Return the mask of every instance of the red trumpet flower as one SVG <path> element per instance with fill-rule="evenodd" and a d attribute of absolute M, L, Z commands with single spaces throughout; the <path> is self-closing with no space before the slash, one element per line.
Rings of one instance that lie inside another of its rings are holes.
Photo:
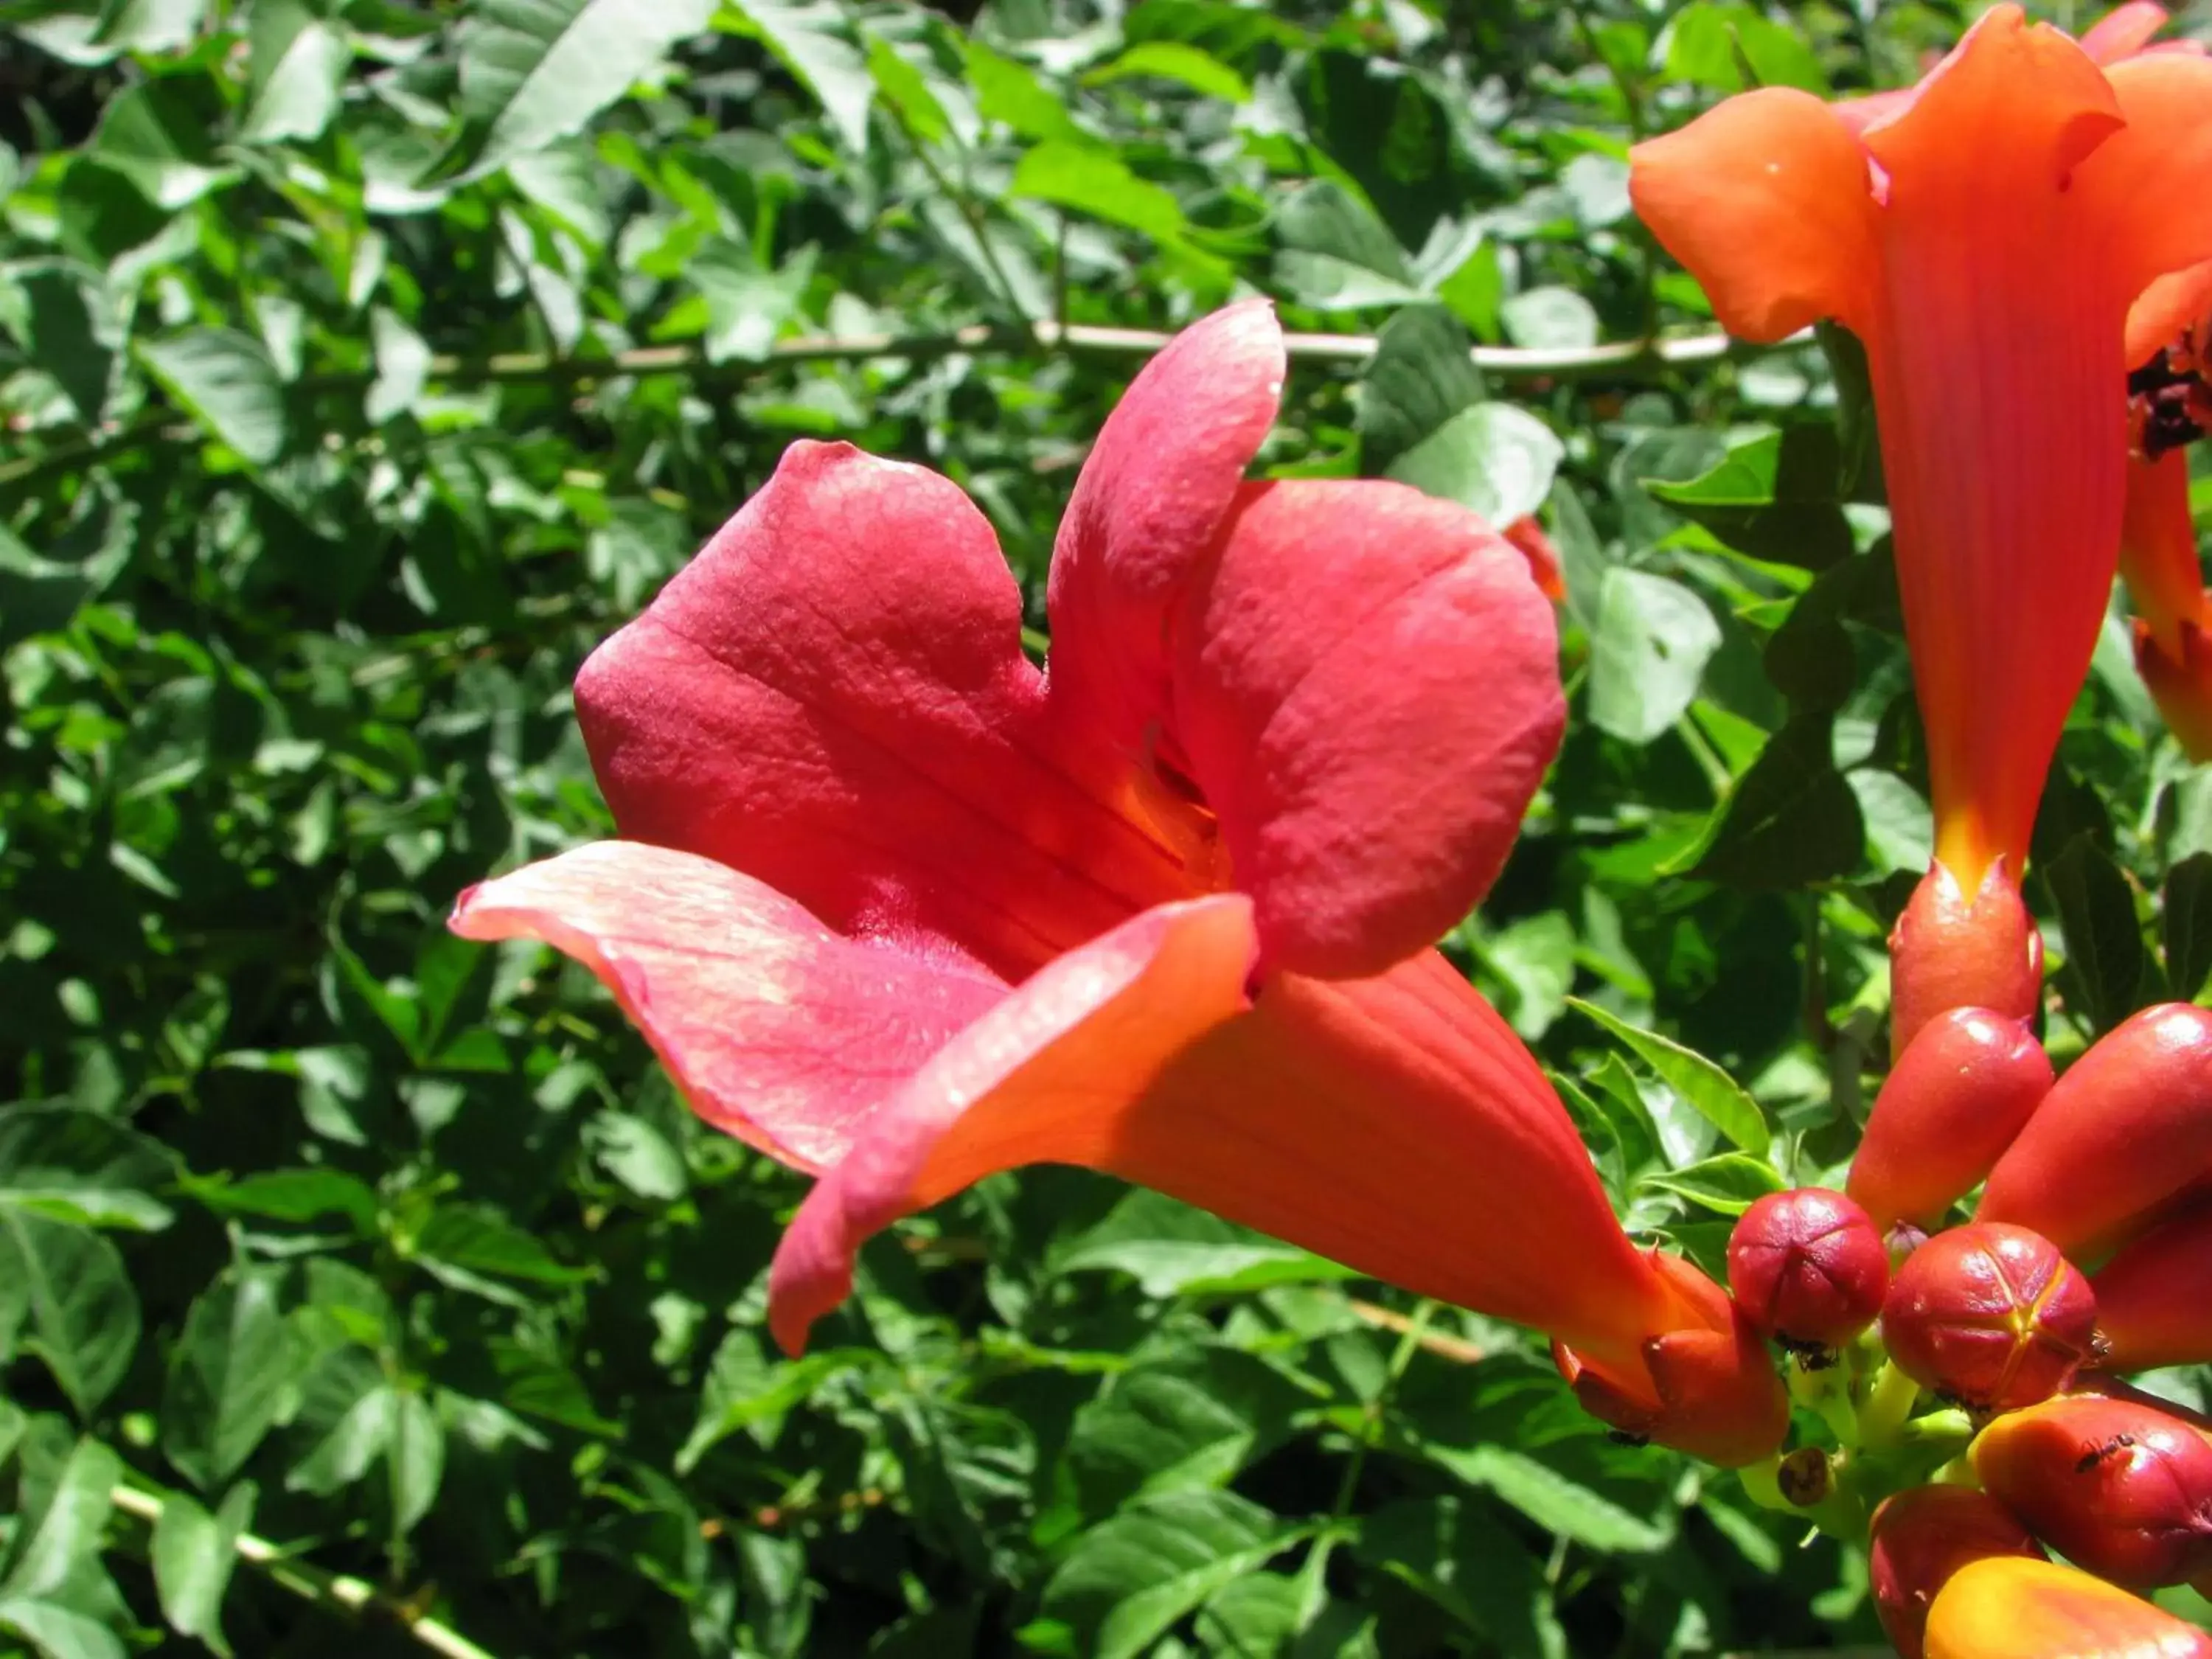
<path fill-rule="evenodd" d="M 2044 777 L 2069 707 L 2087 672 L 2116 563 L 2125 479 L 2125 330 L 2130 307 L 2156 277 L 2212 257 L 2212 216 L 2175 210 L 2212 190 L 2212 62 L 2188 53 L 2150 53 L 2101 67 L 2081 45 L 2006 3 L 1990 9 L 1941 64 L 1909 91 L 1832 107 L 1791 88 L 1763 88 L 1727 100 L 1685 130 L 1637 147 L 1631 192 L 1646 223 L 1702 283 L 1724 326 L 1751 339 L 1777 339 L 1820 318 L 1836 318 L 1861 338 L 1869 356 L 1915 684 L 1927 731 L 1936 835 L 1936 909 L 1959 912 L 1957 927 L 1902 926 L 1893 950 L 1899 1051 L 1925 1018 L 1964 1004 L 2021 1018 L 2032 1012 L 2031 939 L 2015 891 Z M 2100 54 L 2135 45 L 2146 14 L 2132 14 L 2097 43 Z"/>
<path fill-rule="evenodd" d="M 2116 1370 L 2129 1371 L 2179 1364 L 2212 1363 L 2212 1188 L 2191 1207 L 2139 1236 L 2090 1276 L 2099 1306 L 2099 1329 L 2106 1346 L 2101 1362 Z"/>
<path fill-rule="evenodd" d="M 1086 461 L 1053 556 L 1048 672 L 1022 654 L 1019 593 L 981 514 L 943 477 L 836 446 L 796 445 L 769 483 L 579 676 L 578 718 L 623 839 L 585 847 L 472 889 L 452 919 L 465 937 L 548 940 L 605 980 L 702 1117 L 818 1179 L 775 1255 L 769 1316 L 787 1348 L 844 1296 L 864 1238 L 994 1171 L 1046 1160 L 1084 1164 L 1153 1186 L 1417 1291 L 1556 1332 L 1668 1436 L 1702 1404 L 1652 1374 L 1645 1347 L 1710 1312 L 1620 1231 L 1571 1122 L 1527 1049 L 1429 945 L 1480 896 L 1504 860 L 1563 723 L 1554 621 L 1522 556 L 1464 510 L 1387 483 L 1247 483 L 1243 475 L 1273 418 L 1286 363 L 1272 312 L 1245 302 L 1190 328 L 1139 374 Z M 1779 1389 L 1763 1353 L 1752 1376 L 1699 1371 L 1692 1390 Z"/>

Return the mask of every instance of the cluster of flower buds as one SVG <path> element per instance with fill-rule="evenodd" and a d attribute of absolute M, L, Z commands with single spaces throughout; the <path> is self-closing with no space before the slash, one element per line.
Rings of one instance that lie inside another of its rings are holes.
<path fill-rule="evenodd" d="M 1887 1634 L 1906 1659 L 2015 1651 L 1989 1642 L 2008 1618 L 2042 1641 L 2059 1620 L 2081 1634 L 2074 1653 L 2154 1652 L 2212 1659 L 2212 1638 L 2142 1599 L 2149 1590 L 2187 1583 L 2212 1592 L 2212 1421 L 2129 1387 L 2119 1372 L 2212 1359 L 2212 1012 L 2174 1003 L 2143 1011 L 2105 1036 L 2060 1075 L 2023 1020 L 1984 1008 L 1956 1007 L 1927 1016 L 1904 1046 L 1875 1104 L 1844 1192 L 1813 1187 L 1764 1196 L 1743 1212 L 1729 1243 L 1729 1287 L 1743 1320 L 1794 1359 L 1793 1393 L 1833 1429 L 1840 1453 L 1806 1446 L 1772 1464 L 1774 1498 L 1841 1530 L 1871 1525 L 1871 1587 Z M 1957 1212 L 1979 1186 L 1971 1219 Z"/>

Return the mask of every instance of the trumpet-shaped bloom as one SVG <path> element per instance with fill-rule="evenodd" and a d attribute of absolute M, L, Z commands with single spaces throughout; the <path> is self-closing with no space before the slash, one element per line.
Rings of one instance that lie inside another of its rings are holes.
<path fill-rule="evenodd" d="M 1570 1120 L 1525 1047 L 1429 945 L 1482 894 L 1503 862 L 1562 727 L 1554 622 L 1523 555 L 1459 507 L 1386 483 L 1245 482 L 1243 472 L 1273 418 L 1285 362 L 1273 313 L 1248 302 L 1189 329 L 1139 374 L 1087 459 L 1054 552 L 1048 672 L 1020 650 L 1020 594 L 980 513 L 945 479 L 836 446 L 796 445 L 767 485 L 579 676 L 577 713 L 621 836 L 525 868 L 465 894 L 452 924 L 468 938 L 545 939 L 604 979 L 704 1118 L 817 1179 L 779 1248 L 770 1276 L 770 1323 L 788 1348 L 848 1291 L 854 1252 L 869 1234 L 996 1170 L 1041 1161 L 1085 1164 L 1152 1186 L 1416 1290 L 1558 1332 L 1663 1418 L 1644 1345 L 1706 1314 L 1620 1231 Z"/>
<path fill-rule="evenodd" d="M 2018 878 L 2045 771 L 2095 643 L 2116 562 L 2125 479 L 2125 332 L 2130 307 L 2154 279 L 2212 256 L 2212 216 L 2173 210 L 2212 190 L 2212 62 L 2189 53 L 2149 53 L 2101 66 L 2073 40 L 2007 4 L 1992 8 L 1942 64 L 1909 91 L 1834 107 L 1791 88 L 1765 88 L 1732 98 L 1682 131 L 1637 147 L 1631 194 L 1654 234 L 1701 282 L 1724 326 L 1742 337 L 1774 340 L 1823 317 L 1840 320 L 1866 346 L 1892 507 L 1900 592 L 1928 745 L 1938 860 L 1964 895 L 1979 894 L 1992 867 Z M 1993 957 L 1993 972 L 2008 992 L 2023 935 Z M 2116 23 L 2099 50 L 2116 52 L 2148 17 Z M 2024 1016 L 2015 999 L 1966 994 L 1957 1000 Z M 1911 950 L 1899 951 L 1899 981 L 1922 971 Z"/>
<path fill-rule="evenodd" d="M 1900 1492 L 1883 1501 L 1872 1517 L 1869 1558 L 1869 1589 L 1884 1631 L 1903 1659 L 1923 1659 L 1925 1627 L 1933 1599 L 1956 1572 L 1974 1560 L 2005 1557 L 2043 1559 L 2043 1551 L 2011 1512 L 1983 1492 L 1956 1486 L 1925 1486 Z"/>
<path fill-rule="evenodd" d="M 1926 1622 L 1924 1651 L 1928 1659 L 2212 1659 L 2212 1635 L 2116 1586 L 2069 1566 L 2020 1557 L 1993 1557 L 1969 1563 L 1954 1574 L 1936 1597 Z"/>

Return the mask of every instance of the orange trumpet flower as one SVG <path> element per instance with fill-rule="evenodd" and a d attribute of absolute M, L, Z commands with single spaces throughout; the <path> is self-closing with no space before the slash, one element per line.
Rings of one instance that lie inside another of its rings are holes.
<path fill-rule="evenodd" d="M 1936 832 L 1936 864 L 1893 943 L 1896 1046 L 1948 1006 L 1974 1005 L 2019 1018 L 2033 1011 L 2033 934 L 2016 887 L 2045 772 L 2093 652 L 2117 562 L 2125 482 L 2125 331 L 2130 307 L 2155 278 L 2212 257 L 2212 216 L 2175 210 L 2212 191 L 2212 61 L 2185 52 L 2151 52 L 2102 66 L 2074 40 L 2005 4 L 1995 8 L 1911 90 L 1832 106 L 1793 88 L 1762 88 L 1727 100 L 1684 130 L 1637 147 L 1631 195 L 1653 232 L 1703 284 L 1723 326 L 1749 339 L 1776 340 L 1825 317 L 1850 327 L 1868 350 L 1917 695 L 1924 716 Z M 2133 12 L 2098 46 L 2103 52 L 2135 44 L 2148 13 Z"/>

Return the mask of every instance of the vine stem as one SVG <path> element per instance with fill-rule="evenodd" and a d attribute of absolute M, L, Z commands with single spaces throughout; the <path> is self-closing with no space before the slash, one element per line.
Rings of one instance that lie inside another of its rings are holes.
<path fill-rule="evenodd" d="M 429 384 L 552 382 L 675 374 L 743 379 L 791 364 L 893 358 L 918 361 L 957 354 L 1002 356 L 1042 351 L 1087 356 L 1146 356 L 1158 352 L 1174 336 L 1161 331 L 1038 321 L 1017 325 L 977 325 L 939 332 L 796 336 L 775 343 L 759 357 L 710 360 L 702 342 L 640 347 L 596 358 L 529 352 L 434 356 L 426 374 Z M 1566 350 L 1478 345 L 1469 352 L 1473 363 L 1490 374 L 1506 380 L 1568 380 L 1607 374 L 1633 375 L 1705 365 L 1774 349 L 1736 341 L 1723 332 L 1711 331 L 1607 343 Z M 194 430 L 166 408 L 112 430 L 64 441 L 39 453 L 0 464 L 0 490 L 81 463 L 90 465 L 145 444 L 189 438 Z M 1286 353 L 1294 361 L 1357 364 L 1374 356 L 1377 342 L 1372 335 L 1293 332 L 1284 337 Z M 295 385 L 310 393 L 360 390 L 374 379 L 373 370 L 305 375 Z M 1808 331 L 1779 343 L 1797 346 L 1813 338 Z"/>
<path fill-rule="evenodd" d="M 289 1555 L 277 1545 L 255 1534 L 243 1532 L 234 1540 L 233 1549 L 240 1559 L 261 1570 L 281 1587 L 302 1599 L 337 1608 L 352 1618 L 373 1613 L 398 1623 L 416 1644 L 448 1659 L 494 1659 L 494 1656 L 437 1620 L 422 1616 L 404 1602 L 358 1577 L 332 1572 Z M 112 1506 L 151 1525 L 158 1524 L 166 1507 L 161 1497 L 137 1487 L 118 1485 L 109 1492 Z"/>

